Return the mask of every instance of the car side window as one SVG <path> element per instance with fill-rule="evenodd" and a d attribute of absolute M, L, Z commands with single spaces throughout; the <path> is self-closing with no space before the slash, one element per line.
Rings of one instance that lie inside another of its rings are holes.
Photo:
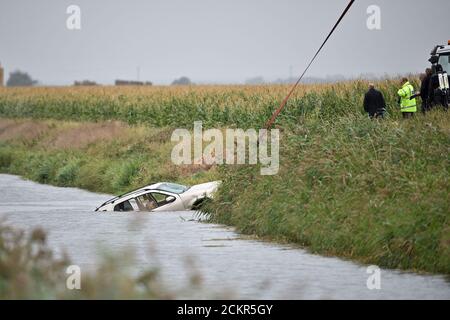
<path fill-rule="evenodd" d="M 151 193 L 146 193 L 148 194 L 144 194 L 135 198 L 136 201 L 140 211 L 150 211 L 154 209 L 158 206 L 156 201 L 154 200 L 150 194 Z"/>
<path fill-rule="evenodd" d="M 128 200 L 123 202 L 122 202 L 118 204 L 114 207 L 114 211 L 118 211 L 122 212 L 129 211 L 133 211 L 133 208 Z"/>
<path fill-rule="evenodd" d="M 157 202 L 158 206 L 162 206 L 169 203 L 173 202 L 175 200 L 173 196 L 168 195 L 160 193 L 154 192 L 152 192 L 153 199 L 154 198 Z"/>

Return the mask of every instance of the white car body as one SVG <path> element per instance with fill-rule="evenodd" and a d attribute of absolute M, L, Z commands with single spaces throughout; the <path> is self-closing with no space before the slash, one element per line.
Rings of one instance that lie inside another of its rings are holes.
<path fill-rule="evenodd" d="M 103 212 L 114 211 L 122 212 L 127 211 L 150 211 L 154 212 L 161 211 L 175 211 L 196 209 L 204 200 L 212 198 L 214 193 L 220 184 L 220 181 L 215 181 L 187 187 L 176 184 L 164 182 L 149 185 L 127 193 L 113 198 L 100 205 L 95 211 Z"/>

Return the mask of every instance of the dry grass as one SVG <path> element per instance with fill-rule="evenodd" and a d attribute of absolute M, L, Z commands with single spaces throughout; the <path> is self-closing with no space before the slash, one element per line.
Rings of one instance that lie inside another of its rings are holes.
<path fill-rule="evenodd" d="M 48 129 L 48 125 L 46 123 L 30 121 L 19 120 L 7 119 L 0 118 L 0 141 L 7 141 L 16 140 L 31 141 L 39 137 Z"/>
<path fill-rule="evenodd" d="M 42 145 L 43 145 L 59 149 L 78 149 L 86 147 L 90 144 L 102 141 L 105 143 L 126 135 L 129 127 L 118 121 L 109 121 L 111 122 L 93 123 L 72 123 L 68 126 L 57 130 L 53 134 L 42 141 Z"/>
<path fill-rule="evenodd" d="M 147 139 L 149 144 L 159 144 L 169 142 L 171 130 L 163 130 L 150 128 L 143 126 L 130 126 L 122 122 L 118 121 L 86 122 L 64 122 L 49 120 L 38 121 L 27 119 L 10 119 L 0 118 L 0 141 L 15 143 L 25 143 L 29 144 L 35 142 L 37 146 L 43 149 L 82 149 L 87 147 L 92 144 L 101 143 L 108 143 L 112 141 L 131 142 L 141 139 Z"/>

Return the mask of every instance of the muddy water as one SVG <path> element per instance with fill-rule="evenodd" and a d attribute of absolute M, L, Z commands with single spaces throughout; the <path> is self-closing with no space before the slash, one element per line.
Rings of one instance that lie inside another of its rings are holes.
<path fill-rule="evenodd" d="M 304 250 L 285 245 L 279 245 L 245 238 L 234 232 L 232 228 L 199 222 L 193 212 L 141 213 L 94 213 L 93 209 L 111 196 L 92 193 L 72 188 L 61 188 L 33 183 L 12 175 L 0 175 L 0 217 L 6 217 L 8 223 L 26 229 L 40 225 L 49 231 L 49 244 L 59 252 L 63 250 L 68 252 L 74 264 L 80 265 L 83 270 L 93 269 L 98 262 L 98 253 L 105 250 L 119 254 L 131 248 L 135 251 L 134 269 L 141 270 L 156 265 L 161 267 L 163 278 L 167 286 L 174 290 L 185 287 L 194 272 L 201 276 L 203 288 L 210 293 L 226 293 L 236 298 L 311 299 L 321 298 L 330 299 L 433 299 L 437 298 L 450 299 L 450 284 L 444 277 L 413 274 L 381 269 L 381 290 L 368 290 L 366 283 L 368 276 L 366 266 L 339 259 L 310 254 Z"/>

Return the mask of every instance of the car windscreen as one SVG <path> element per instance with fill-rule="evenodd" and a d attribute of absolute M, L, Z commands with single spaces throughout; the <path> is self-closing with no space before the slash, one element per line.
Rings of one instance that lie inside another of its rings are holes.
<path fill-rule="evenodd" d="M 161 183 L 157 188 L 157 189 L 177 194 L 185 193 L 184 192 L 189 189 L 189 187 L 183 185 L 172 183 Z"/>
<path fill-rule="evenodd" d="M 449 75 L 450 73 L 450 54 L 446 54 L 448 55 L 441 55 L 439 58 L 439 62 L 438 62 Z"/>

